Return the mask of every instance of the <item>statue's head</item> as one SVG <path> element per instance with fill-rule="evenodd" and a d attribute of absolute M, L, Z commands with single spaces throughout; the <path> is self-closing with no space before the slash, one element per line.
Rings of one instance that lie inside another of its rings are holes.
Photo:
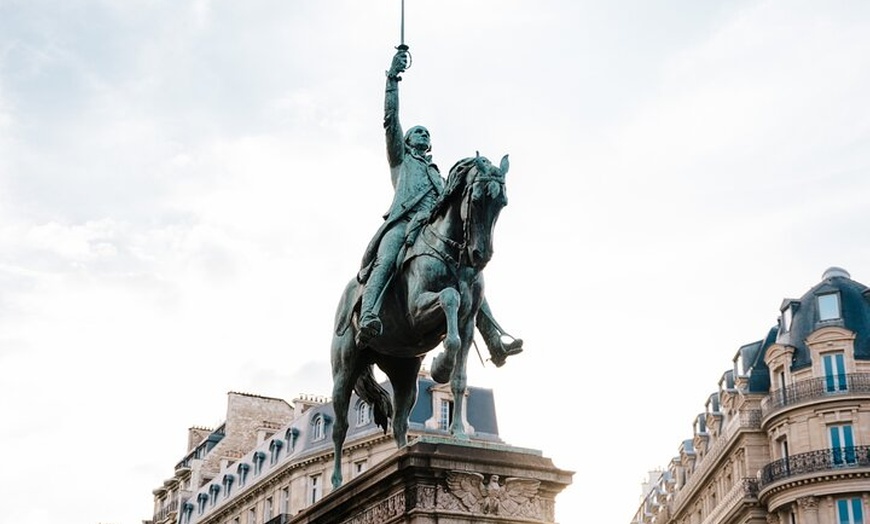
<path fill-rule="evenodd" d="M 411 148 L 423 152 L 429 152 L 431 149 L 431 144 L 429 132 L 424 126 L 413 126 L 405 133 L 404 140 L 406 145 Z"/>

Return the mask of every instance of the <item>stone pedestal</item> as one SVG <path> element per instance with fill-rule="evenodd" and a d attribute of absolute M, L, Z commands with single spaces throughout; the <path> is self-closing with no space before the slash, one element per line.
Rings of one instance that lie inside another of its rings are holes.
<path fill-rule="evenodd" d="M 554 523 L 555 496 L 571 483 L 573 472 L 558 469 L 538 451 L 493 444 L 473 443 L 427 437 L 414 442 L 360 476 L 347 483 L 290 520 L 290 524 L 465 524 L 478 523 L 519 524 Z"/>

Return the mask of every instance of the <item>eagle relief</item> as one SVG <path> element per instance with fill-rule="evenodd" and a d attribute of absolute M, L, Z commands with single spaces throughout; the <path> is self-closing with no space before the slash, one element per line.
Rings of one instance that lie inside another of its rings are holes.
<path fill-rule="evenodd" d="M 487 482 L 481 473 L 459 471 L 449 471 L 446 480 L 449 491 L 468 512 L 490 515 L 509 516 L 517 516 L 521 515 L 533 517 L 540 513 L 540 509 L 537 503 L 537 498 L 540 482 L 532 479 L 510 477 L 501 482 L 499 475 L 492 474 Z"/>

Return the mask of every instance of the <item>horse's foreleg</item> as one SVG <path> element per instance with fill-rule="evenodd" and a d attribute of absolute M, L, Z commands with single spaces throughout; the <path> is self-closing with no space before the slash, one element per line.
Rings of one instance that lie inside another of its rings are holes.
<path fill-rule="evenodd" d="M 458 291 L 451 286 L 438 292 L 425 292 L 419 294 L 413 305 L 413 315 L 420 316 L 430 314 L 439 307 L 445 316 L 446 334 L 443 342 L 445 351 L 436 356 L 432 364 L 431 375 L 435 381 L 442 384 L 448 382 L 461 344 L 461 339 L 458 332 L 458 315 L 460 304 L 460 296 Z"/>
<path fill-rule="evenodd" d="M 442 290 L 439 294 L 439 302 L 444 312 L 446 320 L 446 336 L 443 343 L 448 352 L 455 354 L 460 348 L 462 342 L 458 328 L 458 315 L 460 304 L 460 295 L 458 291 L 451 286 Z"/>
<path fill-rule="evenodd" d="M 451 423 L 450 430 L 451 434 L 458 439 L 468 439 L 465 427 L 465 398 L 467 383 L 467 373 L 466 371 L 467 359 L 474 331 L 473 318 L 463 323 L 462 334 L 462 342 L 456 356 L 452 374 L 450 380 L 452 393 L 454 402 L 453 419 Z"/>
<path fill-rule="evenodd" d="M 349 404 L 353 387 L 358 375 L 359 356 L 355 346 L 352 330 L 347 330 L 342 336 L 334 336 L 332 352 L 333 390 L 333 403 L 335 418 L 332 434 L 334 446 L 334 467 L 331 481 L 334 489 L 339 487 L 343 482 L 342 467 L 342 450 L 348 428 L 348 414 Z"/>

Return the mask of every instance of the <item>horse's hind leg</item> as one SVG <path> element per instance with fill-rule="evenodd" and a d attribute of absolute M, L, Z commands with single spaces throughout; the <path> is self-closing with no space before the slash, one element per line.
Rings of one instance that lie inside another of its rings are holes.
<path fill-rule="evenodd" d="M 348 428 L 348 413 L 351 394 L 360 370 L 360 357 L 355 345 L 352 329 L 348 329 L 341 335 L 334 335 L 332 348 L 333 394 L 333 402 L 335 418 L 332 434 L 334 446 L 334 468 L 331 480 L 333 488 L 339 487 L 343 482 L 342 469 L 342 449 Z"/>
<path fill-rule="evenodd" d="M 393 432 L 399 449 L 407 444 L 407 437 L 410 413 L 416 401 L 418 392 L 417 385 L 418 374 L 422 363 L 422 358 L 385 358 L 379 361 L 379 366 L 387 374 L 393 387 L 393 403 L 394 407 Z"/>

